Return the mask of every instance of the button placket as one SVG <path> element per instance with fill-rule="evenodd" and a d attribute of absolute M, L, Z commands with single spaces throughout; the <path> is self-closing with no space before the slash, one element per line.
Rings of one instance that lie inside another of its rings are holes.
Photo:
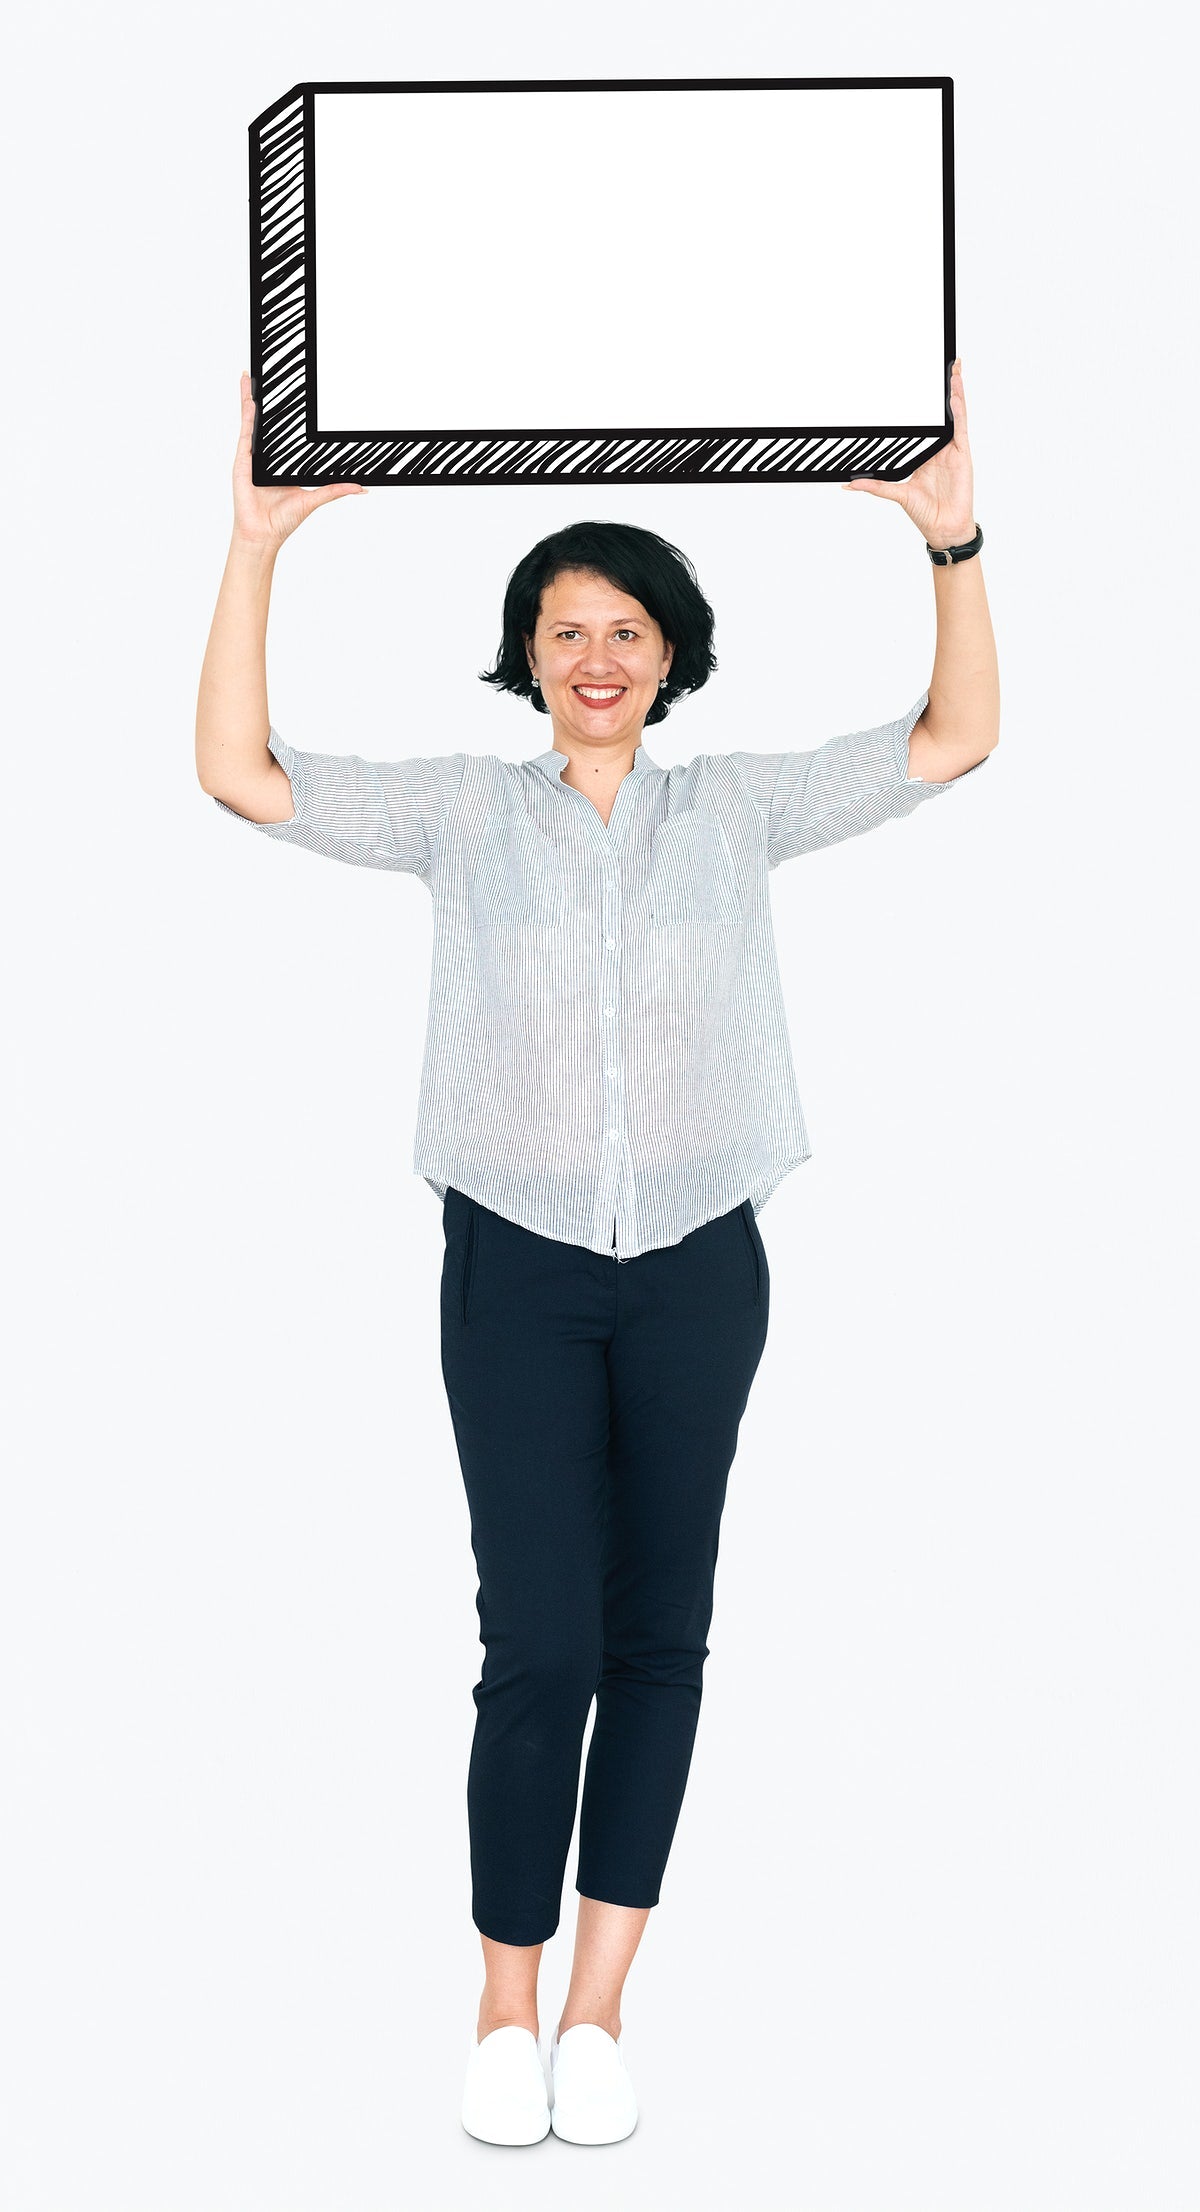
<path fill-rule="evenodd" d="M 617 1142 L 620 1138 L 619 1052 L 616 1035 L 616 1001 L 611 997 L 604 1002 L 602 1009 L 603 1019 L 612 1026 L 604 1031 L 601 1046 L 606 1083 L 605 1102 L 609 1121 L 608 1134 L 610 1142 Z M 605 987 L 611 990 L 613 986 L 606 982 Z"/>
<path fill-rule="evenodd" d="M 620 897 L 619 863 L 614 855 L 606 853 L 604 859 L 603 955 L 601 963 L 602 1012 L 601 1051 L 604 1080 L 603 1094 L 609 1154 L 614 1161 L 618 1160 L 622 1133 L 619 1048 L 617 1035 L 618 979 L 617 919 Z M 614 1229 L 615 1225 L 615 1190 L 614 1186 Z"/>

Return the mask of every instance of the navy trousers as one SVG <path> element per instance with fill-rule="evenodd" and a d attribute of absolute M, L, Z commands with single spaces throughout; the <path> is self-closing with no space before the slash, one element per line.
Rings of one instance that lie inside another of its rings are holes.
<path fill-rule="evenodd" d="M 509 1945 L 537 1945 L 555 1934 L 578 1799 L 583 1737 L 594 1698 L 596 1710 L 583 1787 L 576 1886 L 581 1895 L 637 1908 L 656 1905 L 685 1790 L 698 1720 L 722 1511 L 741 1418 L 766 1341 L 769 1301 L 768 1261 L 749 1201 L 695 1229 L 680 1242 L 624 1261 L 530 1232 L 451 1187 L 444 1202 L 445 1251 L 441 1285 L 442 1368 L 470 1513 L 483 1658 L 467 1782 L 473 1921 L 482 1934 Z"/>

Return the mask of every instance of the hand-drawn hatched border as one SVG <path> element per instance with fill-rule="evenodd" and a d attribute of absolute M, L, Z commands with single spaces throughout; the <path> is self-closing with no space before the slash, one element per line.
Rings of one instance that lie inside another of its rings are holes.
<path fill-rule="evenodd" d="M 955 353 L 953 146 L 953 82 L 947 78 L 745 79 L 314 83 L 295 86 L 250 124 L 251 371 L 256 408 L 252 471 L 255 483 L 465 484 L 550 482 L 651 484 L 801 480 L 840 482 L 858 474 L 900 481 L 953 437 L 948 380 Z M 694 90 L 938 89 L 942 96 L 944 335 L 946 410 L 943 425 L 766 428 L 510 431 L 496 429 L 316 432 L 316 276 L 314 264 L 314 96 L 319 93 L 655 91 Z"/>

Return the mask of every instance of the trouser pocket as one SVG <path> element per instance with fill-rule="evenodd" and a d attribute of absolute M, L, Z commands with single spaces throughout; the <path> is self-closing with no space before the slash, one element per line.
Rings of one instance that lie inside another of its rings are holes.
<path fill-rule="evenodd" d="M 464 1324 L 468 1321 L 469 1302 L 477 1238 L 478 1222 L 477 1209 L 473 1201 L 468 1201 L 469 1210 L 465 1232 L 460 1301 L 461 1318 Z"/>
<path fill-rule="evenodd" d="M 759 1247 L 754 1225 L 751 1203 L 747 1198 L 737 1210 L 748 1249 L 753 1276 L 755 1299 L 757 1304 L 761 1294 L 761 1280 Z"/>

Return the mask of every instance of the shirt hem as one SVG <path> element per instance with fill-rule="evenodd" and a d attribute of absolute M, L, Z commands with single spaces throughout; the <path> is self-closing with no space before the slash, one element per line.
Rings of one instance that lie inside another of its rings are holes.
<path fill-rule="evenodd" d="M 613 1247 L 602 1237 L 599 1243 L 555 1235 L 553 1231 L 524 1222 L 494 1206 L 490 1200 L 455 1178 L 454 1172 L 447 1167 L 440 1173 L 428 1163 L 413 1165 L 412 1173 L 425 1181 L 442 1204 L 451 1186 L 490 1211 L 500 1212 L 503 1218 L 551 1241 L 569 1244 L 607 1258 L 614 1256 Z M 756 1193 L 753 1186 L 719 1212 L 726 1212 L 749 1202 L 756 1219 L 770 1198 L 789 1174 L 812 1157 L 812 1146 L 807 1144 L 777 1165 L 768 1184 Z M 667 1249 L 711 1220 L 721 1217 L 718 1212 L 696 1221 L 665 1245 L 647 1245 L 638 1253 L 616 1253 L 620 1259 L 635 1258 L 654 1250 Z"/>

